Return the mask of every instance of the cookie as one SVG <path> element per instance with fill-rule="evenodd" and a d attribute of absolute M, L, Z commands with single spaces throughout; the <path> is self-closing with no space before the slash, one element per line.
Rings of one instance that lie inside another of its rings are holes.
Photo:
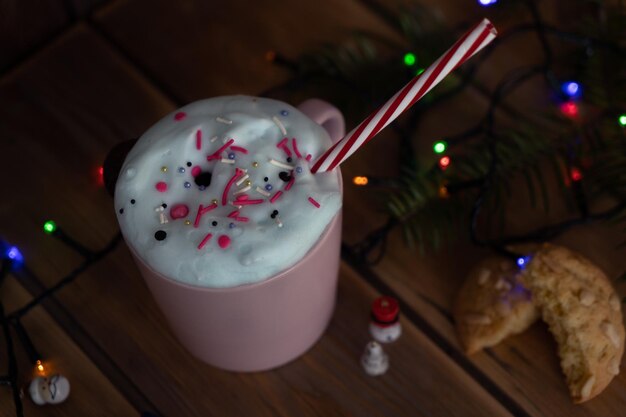
<path fill-rule="evenodd" d="M 520 333 L 526 329 L 539 318 L 539 313 L 532 301 L 530 292 L 520 281 L 520 270 L 513 261 L 500 257 L 487 258 L 474 268 L 464 283 L 458 294 L 453 311 L 458 336 L 466 352 L 472 354 L 486 347 L 494 346 L 510 335 Z"/>
<path fill-rule="evenodd" d="M 577 403 L 587 401 L 600 393 L 618 373 L 624 349 L 624 340 L 625 334 L 622 320 L 621 303 L 605 274 L 589 260 L 574 252 L 562 247 L 545 244 L 534 256 L 522 275 L 522 281 L 532 291 L 534 301 L 541 313 L 543 319 L 556 339 L 562 368 L 573 400 Z"/>

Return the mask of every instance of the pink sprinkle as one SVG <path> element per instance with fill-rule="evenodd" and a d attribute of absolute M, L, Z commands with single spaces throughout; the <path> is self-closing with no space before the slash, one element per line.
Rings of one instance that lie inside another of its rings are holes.
<path fill-rule="evenodd" d="M 308 154 L 306 158 L 305 157 L 306 161 L 310 161 L 312 159 L 312 155 L 310 154 Z"/>
<path fill-rule="evenodd" d="M 248 154 L 248 150 L 245 148 L 238 146 L 231 146 L 230 149 L 235 152 L 240 152 L 246 154 Z"/>
<path fill-rule="evenodd" d="M 247 222 L 249 221 L 249 218 L 245 217 L 236 217 L 235 219 L 236 221 Z"/>
<path fill-rule="evenodd" d="M 167 184 L 164 182 L 158 182 L 155 186 L 156 189 L 160 192 L 165 192 L 167 189 Z"/>
<path fill-rule="evenodd" d="M 256 199 L 258 200 L 243 200 L 237 201 L 237 204 L 240 205 L 252 205 L 261 204 L 265 201 L 261 199 Z"/>
<path fill-rule="evenodd" d="M 280 149 L 281 148 L 287 144 L 288 140 L 288 139 L 286 136 L 284 139 L 279 142 L 276 146 L 276 147 Z"/>
<path fill-rule="evenodd" d="M 228 202 L 228 193 L 233 184 L 237 179 L 240 176 L 245 172 L 241 169 L 236 167 L 236 171 L 235 173 L 228 182 L 226 186 L 223 191 L 222 200 L 222 205 L 226 205 Z M 231 141 L 233 141 L 232 138 Z"/>
<path fill-rule="evenodd" d="M 189 212 L 189 209 L 187 205 L 183 204 L 177 204 L 170 209 L 170 216 L 174 219 L 182 218 L 187 216 Z"/>
<path fill-rule="evenodd" d="M 232 218 L 237 218 L 239 214 L 239 212 L 240 211 L 236 210 L 232 212 L 227 215 L 227 217 Z"/>
<path fill-rule="evenodd" d="M 234 139 L 231 138 L 228 142 L 227 142 L 215 152 L 211 155 L 207 157 L 208 162 L 209 161 L 215 159 L 221 159 L 221 158 L 220 154 L 231 145 L 234 143 Z"/>
<path fill-rule="evenodd" d="M 320 208 L 320 204 L 314 199 L 312 197 L 308 197 L 308 201 L 317 208 Z"/>
<path fill-rule="evenodd" d="M 220 248 L 225 249 L 229 247 L 231 242 L 231 238 L 226 235 L 220 235 L 218 239 L 218 246 L 219 244 Z"/>
<path fill-rule="evenodd" d="M 201 149 L 202 143 L 202 132 L 201 130 L 197 130 L 196 135 L 196 147 L 199 151 Z"/>
<path fill-rule="evenodd" d="M 249 198 L 250 197 L 246 194 L 241 194 L 237 196 L 236 201 L 248 200 Z"/>
<path fill-rule="evenodd" d="M 198 250 L 202 249 L 211 238 L 212 237 L 212 233 L 208 233 L 202 240 L 198 246 Z"/>
<path fill-rule="evenodd" d="M 293 172 L 291 172 L 291 178 L 290 180 L 285 187 L 285 190 L 288 191 L 290 190 L 293 185 L 295 181 L 295 175 L 294 177 Z"/>
<path fill-rule="evenodd" d="M 185 112 L 177 112 L 174 117 L 174 118 L 176 121 L 180 121 L 186 118 L 186 116 L 187 116 Z"/>
<path fill-rule="evenodd" d="M 191 171 L 191 173 L 193 177 L 196 177 L 201 174 L 201 168 L 198 166 L 194 166 Z"/>
<path fill-rule="evenodd" d="M 295 153 L 298 158 L 302 158 L 302 156 L 297 146 L 297 142 L 296 138 L 292 138 L 292 145 Z"/>
<path fill-rule="evenodd" d="M 198 208 L 197 214 L 194 223 L 194 227 L 198 228 L 201 217 L 205 214 L 205 213 L 214 209 L 218 207 L 217 204 L 212 204 L 206 207 L 204 207 L 201 203 Z"/>
<path fill-rule="evenodd" d="M 273 203 L 282 195 L 282 191 L 278 191 L 270 198 L 270 202 Z"/>

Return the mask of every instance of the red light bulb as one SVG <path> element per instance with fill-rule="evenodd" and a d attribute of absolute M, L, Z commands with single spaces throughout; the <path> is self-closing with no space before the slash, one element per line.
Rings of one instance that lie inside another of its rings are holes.
<path fill-rule="evenodd" d="M 564 115 L 569 118 L 576 118 L 579 114 L 579 109 L 576 103 L 575 103 L 571 101 L 561 104 L 560 109 L 563 114 Z"/>

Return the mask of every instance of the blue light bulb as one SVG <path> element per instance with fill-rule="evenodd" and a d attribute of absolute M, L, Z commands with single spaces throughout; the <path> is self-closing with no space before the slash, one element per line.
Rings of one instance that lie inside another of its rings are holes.
<path fill-rule="evenodd" d="M 579 98 L 582 94 L 582 89 L 581 85 L 577 82 L 573 81 L 566 81 L 568 82 L 564 82 L 561 86 L 562 91 L 566 95 L 571 99 Z"/>
<path fill-rule="evenodd" d="M 5 254 L 7 258 L 11 259 L 13 262 L 18 263 L 22 263 L 24 260 L 23 256 L 19 250 L 16 246 L 12 246 L 7 249 L 7 250 Z"/>
<path fill-rule="evenodd" d="M 531 258 L 529 257 L 531 256 L 525 256 L 517 258 L 516 262 L 520 269 L 524 269 L 528 264 Z"/>

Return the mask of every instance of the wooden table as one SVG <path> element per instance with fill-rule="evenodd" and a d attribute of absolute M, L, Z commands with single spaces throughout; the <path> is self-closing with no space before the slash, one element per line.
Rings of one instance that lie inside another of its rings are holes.
<path fill-rule="evenodd" d="M 450 313 L 452 298 L 468 269 L 486 253 L 465 244 L 421 259 L 394 233 L 385 260 L 371 269 L 345 257 L 341 269 L 337 310 L 326 334 L 305 356 L 272 372 L 242 374 L 219 371 L 194 359 L 174 339 L 123 244 L 23 320 L 37 346 L 46 357 L 46 366 L 67 375 L 72 385 L 71 397 L 62 405 L 37 407 L 25 397 L 26 416 L 136 416 L 147 410 L 163 416 L 417 416 L 505 416 L 626 416 L 626 379 L 621 373 L 601 396 L 581 406 L 571 405 L 553 343 L 543 323 L 471 358 L 463 355 L 454 333 Z M 145 129 L 176 107 L 196 99 L 232 93 L 257 94 L 289 78 L 287 70 L 266 63 L 264 53 L 272 48 L 291 58 L 321 42 L 346 38 L 354 29 L 366 29 L 392 38 L 397 34 L 374 10 L 385 3 L 371 0 L 222 2 L 147 0 L 38 0 L 10 0 L 0 4 L 0 71 L 0 163 L 4 197 L 0 203 L 0 238 L 19 246 L 26 259 L 27 269 L 15 273 L 2 289 L 2 299 L 9 311 L 23 305 L 45 285 L 51 285 L 81 262 L 78 255 L 40 229 L 44 220 L 54 218 L 68 234 L 91 248 L 101 248 L 118 230 L 110 198 L 97 183 L 97 170 L 109 149 L 118 142 L 139 136 Z M 391 362 L 390 372 L 378 378 L 366 377 L 357 361 L 368 339 L 369 303 L 381 293 L 397 296 L 402 302 L 404 336 L 387 348 Z M 605 225 L 575 229 L 560 240 L 590 256 L 614 278 L 624 271 L 626 263 L 612 245 L 619 239 Z M 471 91 L 464 101 L 433 115 L 419 131 L 425 150 L 436 136 L 468 126 L 484 108 L 484 98 Z M 370 191 L 346 187 L 344 242 L 355 243 L 385 218 L 369 207 Z M 393 167 L 373 155 L 394 151 L 394 142 L 374 141 L 362 155 L 345 164 L 344 175 L 348 178 L 359 173 L 393 173 Z M 423 1 L 441 9 L 453 22 L 487 13 L 469 0 Z M 489 86 L 492 73 L 528 58 L 516 50 L 494 58 L 483 78 Z M 14 416 L 8 387 L 0 389 L 0 416 Z M 21 381 L 29 380 L 33 367 L 18 348 Z M 559 6 L 549 2 L 541 6 L 556 15 Z M 456 112 L 455 127 L 445 122 L 450 112 Z"/>

